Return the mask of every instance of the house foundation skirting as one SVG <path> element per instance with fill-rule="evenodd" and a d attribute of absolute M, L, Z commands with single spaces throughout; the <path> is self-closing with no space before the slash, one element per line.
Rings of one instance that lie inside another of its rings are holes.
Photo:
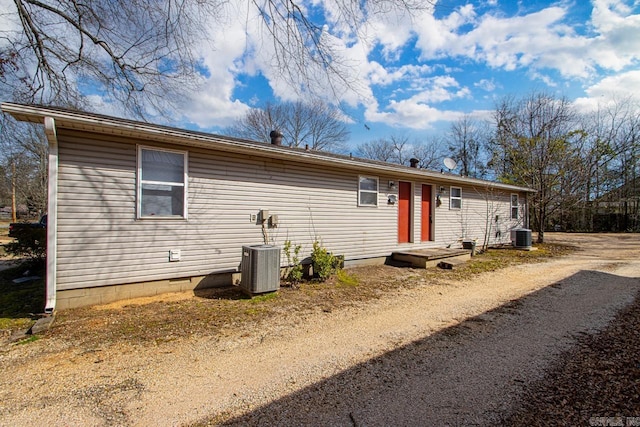
<path fill-rule="evenodd" d="M 56 310 L 62 310 L 87 306 L 105 304 L 128 299 L 148 297 L 169 293 L 194 291 L 200 289 L 228 286 L 240 284 L 241 272 L 225 272 L 201 276 L 132 283 L 88 288 L 64 290 L 58 289 L 56 293 Z M 368 265 L 383 265 L 388 257 L 371 258 L 345 261 L 345 267 Z"/>
<path fill-rule="evenodd" d="M 57 290 L 56 310 L 62 310 L 87 306 L 104 304 L 127 299 L 155 296 L 168 293 L 185 292 L 214 287 L 228 286 L 239 282 L 241 273 L 219 273 L 205 276 L 201 276 L 124 284 L 89 288 L 66 290 Z"/>

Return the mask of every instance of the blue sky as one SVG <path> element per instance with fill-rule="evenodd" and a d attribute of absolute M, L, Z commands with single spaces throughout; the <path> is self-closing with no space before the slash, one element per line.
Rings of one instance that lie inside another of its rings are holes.
<path fill-rule="evenodd" d="M 588 110 L 613 97 L 634 96 L 640 101 L 640 0 L 507 1 L 503 0 L 471 1 L 439 0 L 434 7 L 412 15 L 373 15 L 357 37 L 332 20 L 334 3 L 330 0 L 302 0 L 302 4 L 325 16 L 326 34 L 351 62 L 350 77 L 360 90 L 341 87 L 339 101 L 352 134 L 350 148 L 371 140 L 392 135 L 405 136 L 417 141 L 445 133 L 451 124 L 465 114 L 480 118 L 489 118 L 497 100 L 506 95 L 522 96 L 532 91 L 543 91 L 572 99 L 578 109 Z M 212 23 L 209 38 L 215 43 L 202 45 L 203 87 L 185 100 L 181 109 L 184 115 L 169 125 L 218 133 L 253 107 L 269 102 L 296 100 L 300 96 L 277 77 L 277 71 L 270 67 L 272 52 L 257 24 L 258 20 L 245 0 L 229 0 L 221 22 Z"/>

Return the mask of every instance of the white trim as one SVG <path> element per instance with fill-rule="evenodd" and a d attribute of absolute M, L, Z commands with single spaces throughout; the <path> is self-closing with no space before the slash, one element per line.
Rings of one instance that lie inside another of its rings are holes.
<path fill-rule="evenodd" d="M 449 201 L 449 209 L 454 210 L 458 210 L 462 208 L 462 187 L 452 186 L 450 186 Z M 460 197 L 454 197 L 453 194 L 453 189 L 459 189 L 460 193 Z M 460 206 L 456 207 L 452 206 L 452 204 L 453 200 L 459 200 L 460 204 Z"/>
<path fill-rule="evenodd" d="M 520 215 L 519 214 L 520 206 L 519 195 L 516 193 L 511 193 L 510 198 L 510 219 L 513 220 L 518 220 Z M 516 203 L 514 206 L 513 202 L 513 199 L 514 195 L 516 198 Z M 516 210 L 516 216 L 514 217 L 513 213 L 514 211 L 514 207 Z"/>
<path fill-rule="evenodd" d="M 48 143 L 48 205 L 46 234 L 47 238 L 46 273 L 46 297 L 44 311 L 50 314 L 54 312 L 56 306 L 57 278 L 56 272 L 57 268 L 57 205 L 58 183 L 58 143 L 55 119 L 51 117 L 44 117 L 44 128 Z"/>
<path fill-rule="evenodd" d="M 374 176 L 358 175 L 358 207 L 378 207 L 379 189 L 379 178 Z M 360 185 L 363 178 L 366 179 L 376 180 L 376 188 L 375 192 L 371 190 L 362 190 Z M 376 196 L 375 200 L 375 204 L 365 204 L 361 203 L 361 193 L 368 193 L 372 194 L 375 193 Z"/>
<path fill-rule="evenodd" d="M 188 219 L 188 151 L 184 150 L 175 150 L 143 145 L 137 145 L 137 160 L 136 183 L 136 218 L 139 220 L 184 220 Z M 175 185 L 183 187 L 183 216 L 143 216 L 141 203 L 142 201 L 142 150 L 166 152 L 183 155 L 183 182 L 155 181 L 145 181 L 145 184 Z"/>

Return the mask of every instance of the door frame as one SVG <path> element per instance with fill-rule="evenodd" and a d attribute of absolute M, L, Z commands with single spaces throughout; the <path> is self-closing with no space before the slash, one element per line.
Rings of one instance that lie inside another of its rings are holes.
<path fill-rule="evenodd" d="M 434 240 L 434 218 L 435 214 L 434 205 L 434 185 L 425 183 L 421 183 L 421 195 L 420 216 L 421 220 L 420 229 L 420 236 L 421 242 L 428 242 Z M 426 224 L 425 221 L 425 213 L 424 209 L 425 205 L 425 201 L 424 197 L 425 193 L 425 188 L 428 188 L 429 197 L 428 200 L 428 215 L 426 215 Z M 425 240 L 425 223 L 428 227 L 428 235 Z"/>
<path fill-rule="evenodd" d="M 410 243 L 414 243 L 414 199 L 414 183 L 410 181 L 398 181 L 398 202 L 397 225 L 397 241 L 399 244 Z M 401 232 L 401 216 L 404 212 L 403 204 L 403 200 L 401 196 L 403 185 L 405 188 L 408 184 L 408 197 L 406 200 L 408 204 L 406 211 L 406 218 L 408 230 L 406 230 L 408 234 L 406 242 Z"/>

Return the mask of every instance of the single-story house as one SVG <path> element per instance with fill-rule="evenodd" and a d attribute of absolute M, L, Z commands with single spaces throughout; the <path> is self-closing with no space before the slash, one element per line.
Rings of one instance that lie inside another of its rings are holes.
<path fill-rule="evenodd" d="M 302 255 L 309 255 L 316 239 L 331 252 L 344 256 L 345 265 L 383 260 L 396 250 L 456 246 L 464 239 L 477 239 L 479 243 L 497 244 L 510 242 L 510 230 L 528 226 L 527 197 L 530 189 L 424 169 L 266 143 L 261 143 L 58 108 L 4 103 L 1 109 L 18 120 L 44 124 L 49 147 L 47 311 L 124 299 L 233 283 L 239 275 L 243 246 L 264 244 L 283 245 L 285 241 L 302 246 Z"/>

